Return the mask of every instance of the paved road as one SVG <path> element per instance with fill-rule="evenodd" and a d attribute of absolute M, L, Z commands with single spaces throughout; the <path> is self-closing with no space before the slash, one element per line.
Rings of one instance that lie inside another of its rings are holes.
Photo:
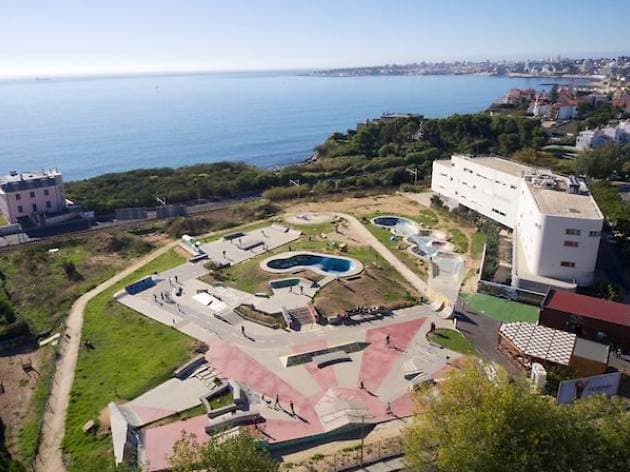
<path fill-rule="evenodd" d="M 65 421 L 69 398 L 73 382 L 75 369 L 80 346 L 84 310 L 88 302 L 96 296 L 149 262 L 175 246 L 178 242 L 172 242 L 140 259 L 123 271 L 83 295 L 73 304 L 66 322 L 66 329 L 60 347 L 61 357 L 57 364 L 52 387 L 43 420 L 42 435 L 38 453 L 34 465 L 35 472 L 61 472 L 67 470 L 63 461 L 61 446 L 65 430 Z"/>

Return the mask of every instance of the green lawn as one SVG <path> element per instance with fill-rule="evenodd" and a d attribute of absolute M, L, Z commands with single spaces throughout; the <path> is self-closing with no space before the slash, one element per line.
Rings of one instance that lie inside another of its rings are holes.
<path fill-rule="evenodd" d="M 451 229 L 449 231 L 451 238 L 451 242 L 454 246 L 455 252 L 462 253 L 467 253 L 469 248 L 469 244 L 468 237 L 461 230 L 457 229 Z"/>
<path fill-rule="evenodd" d="M 216 409 L 224 407 L 233 404 L 233 395 L 231 391 L 227 390 L 222 394 L 218 396 L 213 398 L 209 403 L 212 409 Z"/>
<path fill-rule="evenodd" d="M 430 228 L 438 223 L 439 219 L 436 213 L 432 210 L 426 209 L 428 210 L 423 210 L 419 213 L 415 219 L 422 226 L 426 228 Z"/>
<path fill-rule="evenodd" d="M 439 328 L 434 331 L 427 334 L 427 338 L 429 341 L 444 347 L 453 351 L 468 355 L 472 355 L 476 354 L 475 349 L 471 342 L 456 330 L 441 328 Z"/>
<path fill-rule="evenodd" d="M 4 215 L 0 214 L 0 227 L 8 225 L 8 221 Z"/>
<path fill-rule="evenodd" d="M 66 421 L 66 433 L 63 443 L 64 451 L 70 455 L 69 470 L 83 472 L 108 470 L 113 461 L 110 435 L 97 436 L 82 433 L 81 428 L 90 418 L 95 420 L 110 401 L 121 399 L 129 400 L 170 377 L 175 368 L 189 358 L 196 342 L 183 334 L 143 316 L 115 301 L 112 296 L 124 286 L 147 275 L 171 268 L 184 262 L 183 257 L 172 250 L 165 253 L 91 300 L 86 307 L 82 335 L 84 340 L 89 340 L 94 344 L 95 350 L 80 350 Z"/>
<path fill-rule="evenodd" d="M 481 256 L 486 239 L 486 235 L 481 232 L 477 232 L 472 235 L 471 240 L 471 255 L 475 258 L 479 258 Z"/>
<path fill-rule="evenodd" d="M 538 307 L 520 303 L 484 294 L 479 294 L 461 293 L 461 296 L 466 300 L 471 310 L 488 316 L 503 322 L 510 322 L 523 321 L 533 323 L 538 322 Z"/>

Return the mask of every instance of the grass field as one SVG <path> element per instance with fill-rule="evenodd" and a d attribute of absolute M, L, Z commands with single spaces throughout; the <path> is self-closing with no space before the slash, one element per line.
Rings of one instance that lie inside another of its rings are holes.
<path fill-rule="evenodd" d="M 481 257 L 481 256 L 486 239 L 486 234 L 479 232 L 477 232 L 472 235 L 471 239 L 471 243 L 470 252 L 472 257 L 477 258 Z"/>
<path fill-rule="evenodd" d="M 426 228 L 431 228 L 436 225 L 439 221 L 437 214 L 432 210 L 426 209 L 428 210 L 423 210 L 419 213 L 415 219 L 422 226 Z"/>
<path fill-rule="evenodd" d="M 455 252 L 460 253 L 467 253 L 469 248 L 469 241 L 467 236 L 460 230 L 455 228 L 450 230 L 449 231 L 451 238 L 451 242 L 454 246 Z"/>
<path fill-rule="evenodd" d="M 174 368 L 189 358 L 196 344 L 192 338 L 143 316 L 115 301 L 112 295 L 127 284 L 144 276 L 169 269 L 186 261 L 183 257 L 172 250 L 165 253 L 91 300 L 85 310 L 82 339 L 91 341 L 95 350 L 80 350 L 66 421 L 66 433 L 63 443 L 64 451 L 70 455 L 69 470 L 83 472 L 109 470 L 113 462 L 111 438 L 108 434 L 100 435 L 84 434 L 80 429 L 89 419 L 96 419 L 109 402 L 119 399 L 129 400 L 170 377 Z"/>
<path fill-rule="evenodd" d="M 462 334 L 455 330 L 439 328 L 434 331 L 426 334 L 429 341 L 444 347 L 453 351 L 468 355 L 472 355 L 476 354 L 475 348 L 469 340 L 465 338 Z"/>
<path fill-rule="evenodd" d="M 503 322 L 510 322 L 523 321 L 533 323 L 538 322 L 538 307 L 520 303 L 484 294 L 479 294 L 461 293 L 461 295 L 466 301 L 472 311 L 483 314 Z"/>

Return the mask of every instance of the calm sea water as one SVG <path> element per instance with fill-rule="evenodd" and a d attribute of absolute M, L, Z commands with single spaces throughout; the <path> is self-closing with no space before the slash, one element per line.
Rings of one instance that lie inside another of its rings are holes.
<path fill-rule="evenodd" d="M 512 87 L 542 87 L 551 79 L 518 79 L 471 76 L 322 78 L 303 77 L 292 73 L 242 73 L 175 76 L 156 76 L 0 82 L 0 172 L 58 167 L 69 181 L 104 173 L 146 167 L 171 166 L 226 160 L 237 160 L 268 167 L 300 161 L 309 156 L 315 146 L 336 130 L 343 131 L 368 118 L 376 117 L 385 112 L 410 112 L 432 117 L 480 111 Z"/>

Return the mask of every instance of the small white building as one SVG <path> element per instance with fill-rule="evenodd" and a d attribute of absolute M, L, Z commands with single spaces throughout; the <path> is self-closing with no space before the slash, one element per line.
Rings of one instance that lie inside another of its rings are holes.
<path fill-rule="evenodd" d="M 0 177 L 0 211 L 11 224 L 26 220 L 37 222 L 49 215 L 59 213 L 66 209 L 66 202 L 63 187 L 62 174 L 56 170 L 29 172 L 22 173 L 12 172 L 8 175 Z"/>
<path fill-rule="evenodd" d="M 545 291 L 549 287 L 554 287 L 573 290 L 578 286 L 586 286 L 592 283 L 598 252 L 600 237 L 603 224 L 603 216 L 584 183 L 575 178 L 554 174 L 550 171 L 531 167 L 520 163 L 497 157 L 473 157 L 462 155 L 454 155 L 448 160 L 439 160 L 433 162 L 432 190 L 446 198 L 450 209 L 460 205 L 471 209 L 513 230 L 512 286 L 534 291 Z"/>

